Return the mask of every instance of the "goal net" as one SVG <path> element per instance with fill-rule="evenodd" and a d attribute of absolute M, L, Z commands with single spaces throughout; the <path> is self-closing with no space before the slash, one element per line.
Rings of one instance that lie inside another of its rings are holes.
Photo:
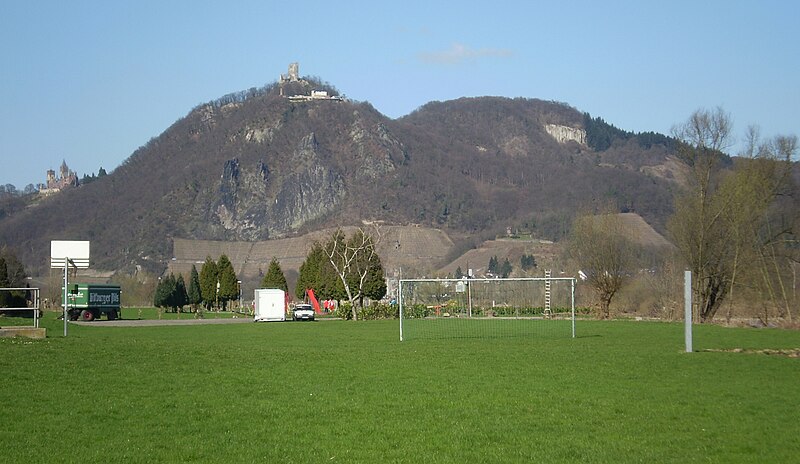
<path fill-rule="evenodd" d="M 404 279 L 399 281 L 399 292 L 400 340 L 442 338 L 488 338 L 530 336 L 560 338 L 575 337 L 575 278 L 493 278 L 489 279 Z"/>

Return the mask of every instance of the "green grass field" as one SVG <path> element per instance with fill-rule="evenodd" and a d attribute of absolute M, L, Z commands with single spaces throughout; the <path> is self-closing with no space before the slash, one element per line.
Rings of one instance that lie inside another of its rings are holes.
<path fill-rule="evenodd" d="M 798 462 L 800 454 L 800 359 L 764 354 L 716 352 L 683 353 L 683 326 L 669 323 L 578 321 L 577 339 L 524 337 L 398 340 L 398 321 L 354 322 L 335 321 L 127 328 L 71 325 L 69 337 L 62 338 L 62 323 L 48 313 L 41 324 L 49 329 L 47 340 L 0 339 L 0 462 L 461 462 Z M 763 348 L 800 348 L 800 332 L 772 329 L 731 329 L 712 326 L 696 326 L 694 349 Z"/>

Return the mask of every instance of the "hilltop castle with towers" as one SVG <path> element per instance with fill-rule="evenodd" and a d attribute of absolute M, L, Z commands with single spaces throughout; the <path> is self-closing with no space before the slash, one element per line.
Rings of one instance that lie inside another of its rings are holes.
<path fill-rule="evenodd" d="M 69 169 L 64 159 L 59 170 L 59 175 L 57 178 L 55 170 L 47 170 L 46 177 L 46 183 L 42 184 L 39 184 L 39 194 L 48 195 L 59 192 L 64 189 L 70 187 L 78 186 L 78 178 L 76 173 Z"/>

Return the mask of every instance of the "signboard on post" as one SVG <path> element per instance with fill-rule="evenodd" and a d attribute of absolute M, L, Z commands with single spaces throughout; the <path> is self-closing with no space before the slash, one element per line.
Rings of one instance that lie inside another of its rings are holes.
<path fill-rule="evenodd" d="M 84 269 L 89 267 L 90 245 L 90 241 L 73 241 L 53 240 L 51 243 L 51 255 L 50 264 L 51 268 L 63 268 L 66 257 L 71 261 L 70 265 L 74 267 Z"/>
<path fill-rule="evenodd" d="M 68 270 L 70 266 L 85 269 L 89 267 L 90 249 L 90 241 L 75 241 L 53 240 L 51 243 L 51 251 L 50 264 L 51 268 L 64 268 L 63 299 L 64 336 L 67 337 L 68 305 Z"/>

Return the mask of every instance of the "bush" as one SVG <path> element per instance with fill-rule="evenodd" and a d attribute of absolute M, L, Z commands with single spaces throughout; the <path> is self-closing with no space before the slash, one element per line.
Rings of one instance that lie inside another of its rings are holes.
<path fill-rule="evenodd" d="M 358 319 L 363 320 L 394 319 L 399 318 L 399 306 L 377 302 L 373 302 L 369 306 L 363 307 L 358 311 Z M 341 303 L 336 309 L 333 314 L 335 316 L 345 320 L 351 320 L 352 316 L 351 305 L 348 303 Z"/>
<path fill-rule="evenodd" d="M 372 302 L 369 306 L 362 308 L 359 314 L 359 318 L 365 320 L 390 319 L 395 319 L 399 317 L 399 306 L 397 305 L 386 304 L 378 302 Z"/>
<path fill-rule="evenodd" d="M 404 309 L 404 316 L 406 319 L 419 318 L 424 318 L 430 316 L 434 310 L 432 308 L 428 308 L 426 305 L 420 304 L 413 304 L 415 305 L 406 306 Z"/>
<path fill-rule="evenodd" d="M 352 315 L 351 306 L 349 302 L 343 302 L 338 304 L 333 314 L 336 317 L 340 318 L 344 320 L 352 320 Z"/>

